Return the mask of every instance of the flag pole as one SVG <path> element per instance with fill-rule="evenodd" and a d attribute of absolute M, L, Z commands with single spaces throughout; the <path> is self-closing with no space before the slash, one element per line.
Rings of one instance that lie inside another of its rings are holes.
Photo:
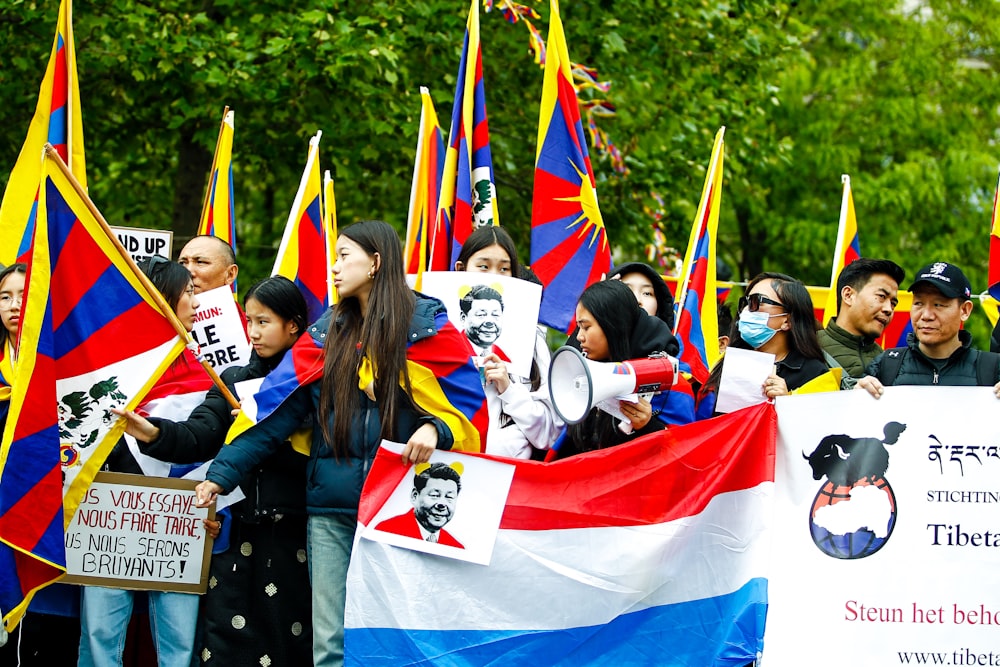
<path fill-rule="evenodd" d="M 100 226 L 120 256 L 134 273 L 137 278 L 150 293 L 155 303 L 180 337 L 189 345 L 194 342 L 191 336 L 147 276 L 139 269 L 132 258 L 112 231 L 108 223 L 51 144 L 46 142 L 44 149 L 46 157 L 51 158 L 76 192 Z M 232 408 L 239 409 L 241 405 L 206 359 L 199 359 L 200 363 Z"/>
<path fill-rule="evenodd" d="M 209 172 L 209 181 L 206 186 L 205 196 L 203 201 L 203 205 L 199 219 L 199 228 L 207 213 L 211 195 L 211 179 L 215 172 L 217 164 L 218 153 L 226 123 L 226 118 L 229 112 L 230 108 L 227 104 L 224 109 L 222 122 L 221 122 L 215 150 L 213 154 L 212 166 Z"/>

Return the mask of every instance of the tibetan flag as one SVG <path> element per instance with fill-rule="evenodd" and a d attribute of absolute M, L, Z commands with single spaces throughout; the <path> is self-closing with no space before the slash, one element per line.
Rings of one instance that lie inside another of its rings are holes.
<path fill-rule="evenodd" d="M 447 423 L 454 437 L 453 450 L 480 452 L 485 450 L 488 415 L 486 400 L 477 368 L 472 360 L 474 354 L 466 336 L 448 320 L 446 307 L 434 299 L 435 334 L 407 343 L 406 361 L 414 399 L 417 405 Z M 327 331 L 332 313 L 314 323 L 285 356 L 276 369 L 266 377 L 254 398 L 257 408 L 256 422 L 263 421 L 297 388 L 319 380 L 322 375 L 325 358 L 322 339 Z M 240 412 L 227 437 L 227 443 L 254 424 L 249 417 Z"/>
<path fill-rule="evenodd" d="M 995 194 L 992 214 L 989 253 L 988 276 L 988 289 L 991 297 L 996 300 L 1000 300 L 1000 217 L 998 217 L 998 198 L 1000 198 L 1000 176 L 998 176 L 998 182 Z"/>
<path fill-rule="evenodd" d="M 330 263 L 328 270 L 332 270 L 332 262 L 335 255 L 335 246 L 338 235 L 336 204 L 334 192 L 334 183 L 330 171 L 326 169 L 324 176 L 323 218 L 327 244 L 327 256 Z M 337 304 L 338 296 L 332 282 L 328 279 L 328 299 L 330 304 Z"/>
<path fill-rule="evenodd" d="M 356 540 L 348 573 L 345 630 L 345 664 L 367 666 L 454 664 L 473 665 L 666 665 L 742 667 L 753 662 L 761 649 L 767 603 L 767 571 L 770 552 L 767 517 L 772 512 L 777 421 L 773 405 L 761 404 L 731 414 L 662 431 L 613 447 L 550 463 L 486 457 L 515 467 L 497 531 L 467 530 L 459 537 L 467 547 L 495 536 L 491 557 L 485 566 L 372 541 L 364 537 Z M 359 535 L 374 518 L 407 470 L 389 450 L 381 449 L 374 462 L 359 505 Z M 467 479 L 454 508 L 458 517 L 467 509 L 462 506 Z"/>
<path fill-rule="evenodd" d="M 833 261 L 830 289 L 827 300 L 822 321 L 823 327 L 837 315 L 838 292 L 837 285 L 840 273 L 848 264 L 861 257 L 858 231 L 849 175 L 842 175 L 843 191 L 837 239 Z"/>
<path fill-rule="evenodd" d="M 305 298 L 308 308 L 310 321 L 316 321 L 330 305 L 328 242 L 321 212 L 321 184 L 319 160 L 319 144 L 322 132 L 318 132 L 310 141 L 307 162 L 290 212 L 271 275 L 282 275 L 296 283 Z"/>
<path fill-rule="evenodd" d="M 430 247 L 428 241 L 430 232 L 434 228 L 440 194 L 445 151 L 437 115 L 428 88 L 420 87 L 422 105 L 407 220 L 407 230 L 404 251 L 405 273 L 417 275 L 416 290 L 421 290 L 422 274 L 427 269 Z M 441 248 L 450 248 L 445 243 Z"/>
<path fill-rule="evenodd" d="M 716 297 L 716 243 L 723 176 L 725 126 L 717 132 L 699 206 L 693 225 L 678 287 L 680 295 L 676 302 L 679 306 L 674 332 L 681 344 L 680 361 L 687 364 L 695 381 L 704 384 L 710 370 L 719 358 L 718 339 L 718 307 Z"/>
<path fill-rule="evenodd" d="M 235 255 L 236 249 L 236 234 L 233 189 L 232 152 L 234 137 L 234 112 L 227 107 L 218 137 L 209 183 L 198 229 L 198 235 L 208 235 L 217 237 L 229 244 Z M 235 279 L 232 284 L 232 289 L 235 294 L 237 287 Z"/>
<path fill-rule="evenodd" d="M 133 409 L 185 347 L 168 318 L 177 319 L 138 273 L 98 212 L 52 149 L 44 159 L 38 211 L 26 286 L 19 354 L 13 384 L 10 411 L 0 448 L 0 604 L 8 630 L 16 626 L 35 591 L 57 580 L 65 572 L 64 531 L 98 470 L 124 430 L 124 420 L 111 413 L 112 408 Z"/>
<path fill-rule="evenodd" d="M 81 108 L 72 25 L 72 0 L 61 0 L 56 33 L 48 64 L 41 85 L 35 113 L 30 123 L 27 136 L 8 181 L 0 207 L 0 264 L 9 265 L 18 261 L 27 262 L 30 257 L 29 246 L 36 218 L 41 159 L 44 144 L 49 143 L 54 147 L 64 162 L 68 163 L 77 181 L 86 189 L 86 171 Z"/>
<path fill-rule="evenodd" d="M 604 222 L 598 204 L 595 181 L 573 81 L 572 66 L 556 0 L 552 0 L 548 42 L 541 100 L 532 207 L 531 238 L 531 267 L 545 286 L 539 311 L 539 323 L 561 331 L 570 331 L 573 326 L 577 301 L 586 287 L 602 278 L 611 269 L 611 253 Z"/>
<path fill-rule="evenodd" d="M 457 259 L 462 245 L 473 229 L 483 226 L 499 224 L 495 183 L 490 145 L 480 39 L 479 0 L 472 0 L 459 67 L 448 143 L 443 170 L 441 192 L 437 215 L 437 228 L 434 235 L 435 245 L 432 249 L 435 265 L 431 270 L 450 270 Z M 450 233 L 447 267 L 438 267 L 439 255 L 444 249 L 437 245 L 443 241 L 445 230 Z"/>

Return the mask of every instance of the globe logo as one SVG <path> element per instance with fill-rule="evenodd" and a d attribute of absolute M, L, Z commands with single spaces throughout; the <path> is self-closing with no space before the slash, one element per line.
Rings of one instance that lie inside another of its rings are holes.
<path fill-rule="evenodd" d="M 814 498 L 810 511 L 809 527 L 813 541 L 822 552 L 831 557 L 841 559 L 860 559 L 874 554 L 886 544 L 891 535 L 896 522 L 896 498 L 885 476 L 889 462 L 889 453 L 885 446 L 895 444 L 906 426 L 897 422 L 890 422 L 884 426 L 884 438 L 855 438 L 842 434 L 828 435 L 822 439 L 812 454 L 803 457 L 809 462 L 815 480 L 826 479 Z"/>

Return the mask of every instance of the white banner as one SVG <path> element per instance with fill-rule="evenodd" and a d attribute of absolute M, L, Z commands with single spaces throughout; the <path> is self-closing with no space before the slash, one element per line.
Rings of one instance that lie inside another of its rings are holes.
<path fill-rule="evenodd" d="M 196 295 L 200 306 L 195 315 L 195 324 L 192 335 L 199 344 L 201 353 L 219 374 L 231 366 L 243 366 L 249 363 L 251 348 L 247 338 L 246 330 L 235 301 L 230 287 L 222 286 Z"/>
<path fill-rule="evenodd" d="M 1000 439 L 1000 404 L 990 388 L 890 387 L 879 401 L 862 391 L 816 394 L 777 399 L 779 434 L 776 470 L 776 508 L 763 667 L 885 666 L 913 664 L 966 665 L 1000 665 Z"/>
<path fill-rule="evenodd" d="M 153 255 L 159 255 L 170 259 L 172 251 L 172 231 L 151 229 L 120 227 L 112 226 L 111 229 L 135 262 L 139 262 Z"/>

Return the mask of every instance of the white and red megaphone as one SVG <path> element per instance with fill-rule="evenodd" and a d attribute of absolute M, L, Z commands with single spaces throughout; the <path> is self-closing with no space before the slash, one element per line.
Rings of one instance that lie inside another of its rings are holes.
<path fill-rule="evenodd" d="M 669 390 L 678 382 L 678 359 L 665 354 L 619 362 L 599 362 L 586 359 L 577 349 L 564 345 L 553 354 L 549 374 L 549 389 L 553 407 L 564 422 L 574 424 L 583 420 L 594 405 L 613 397 L 621 397 L 634 393 L 653 393 Z"/>

